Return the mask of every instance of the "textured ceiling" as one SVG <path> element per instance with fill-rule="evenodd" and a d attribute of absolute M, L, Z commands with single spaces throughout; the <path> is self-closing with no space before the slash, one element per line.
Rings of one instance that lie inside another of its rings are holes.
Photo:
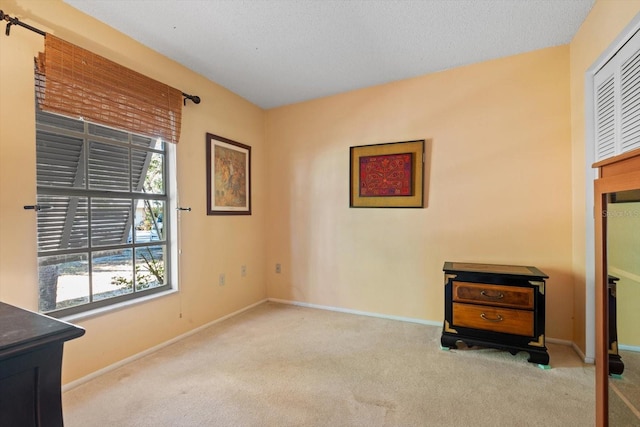
<path fill-rule="evenodd" d="M 154 0 L 64 0 L 69 4 L 264 108 L 275 107 L 478 62 L 568 43 L 581 25 L 595 0 Z"/>

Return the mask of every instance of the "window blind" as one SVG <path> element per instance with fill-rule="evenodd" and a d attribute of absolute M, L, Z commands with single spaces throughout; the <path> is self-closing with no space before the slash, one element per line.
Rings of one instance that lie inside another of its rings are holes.
<path fill-rule="evenodd" d="M 96 54 L 60 39 L 50 34 L 45 35 L 45 51 L 40 53 L 36 61 L 37 99 L 41 110 L 78 118 L 122 130 L 154 137 L 159 137 L 168 142 L 177 143 L 180 136 L 182 100 L 182 92 L 165 84 L 161 83 Z"/>

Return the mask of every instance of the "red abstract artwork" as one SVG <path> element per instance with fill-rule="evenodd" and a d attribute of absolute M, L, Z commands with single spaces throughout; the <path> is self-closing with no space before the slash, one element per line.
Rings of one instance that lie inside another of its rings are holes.
<path fill-rule="evenodd" d="M 409 196 L 413 195 L 412 181 L 413 171 L 413 153 L 403 153 L 399 154 L 395 154 L 360 157 L 359 162 L 360 186 L 359 193 L 361 197 Z"/>

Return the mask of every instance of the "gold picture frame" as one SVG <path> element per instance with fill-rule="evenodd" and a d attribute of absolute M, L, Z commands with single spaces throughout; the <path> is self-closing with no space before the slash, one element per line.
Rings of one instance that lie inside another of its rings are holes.
<path fill-rule="evenodd" d="M 409 141 L 350 147 L 350 207 L 357 208 L 424 208 L 424 190 L 425 140 Z"/>
<path fill-rule="evenodd" d="M 251 215 L 251 147 L 223 137 L 207 133 L 206 138 L 207 207 L 207 215 Z"/>

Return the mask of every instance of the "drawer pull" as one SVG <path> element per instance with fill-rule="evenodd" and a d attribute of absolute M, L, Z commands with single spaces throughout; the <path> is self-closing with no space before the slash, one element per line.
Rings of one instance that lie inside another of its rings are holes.
<path fill-rule="evenodd" d="M 485 292 L 485 290 L 481 290 L 481 295 L 487 298 L 496 300 L 504 298 L 504 294 L 501 292 L 496 295 L 490 295 Z"/>
<path fill-rule="evenodd" d="M 480 317 L 485 320 L 493 322 L 500 322 L 504 320 L 502 316 L 498 314 L 497 317 L 498 318 L 489 318 L 484 314 L 486 313 L 481 313 Z"/>

